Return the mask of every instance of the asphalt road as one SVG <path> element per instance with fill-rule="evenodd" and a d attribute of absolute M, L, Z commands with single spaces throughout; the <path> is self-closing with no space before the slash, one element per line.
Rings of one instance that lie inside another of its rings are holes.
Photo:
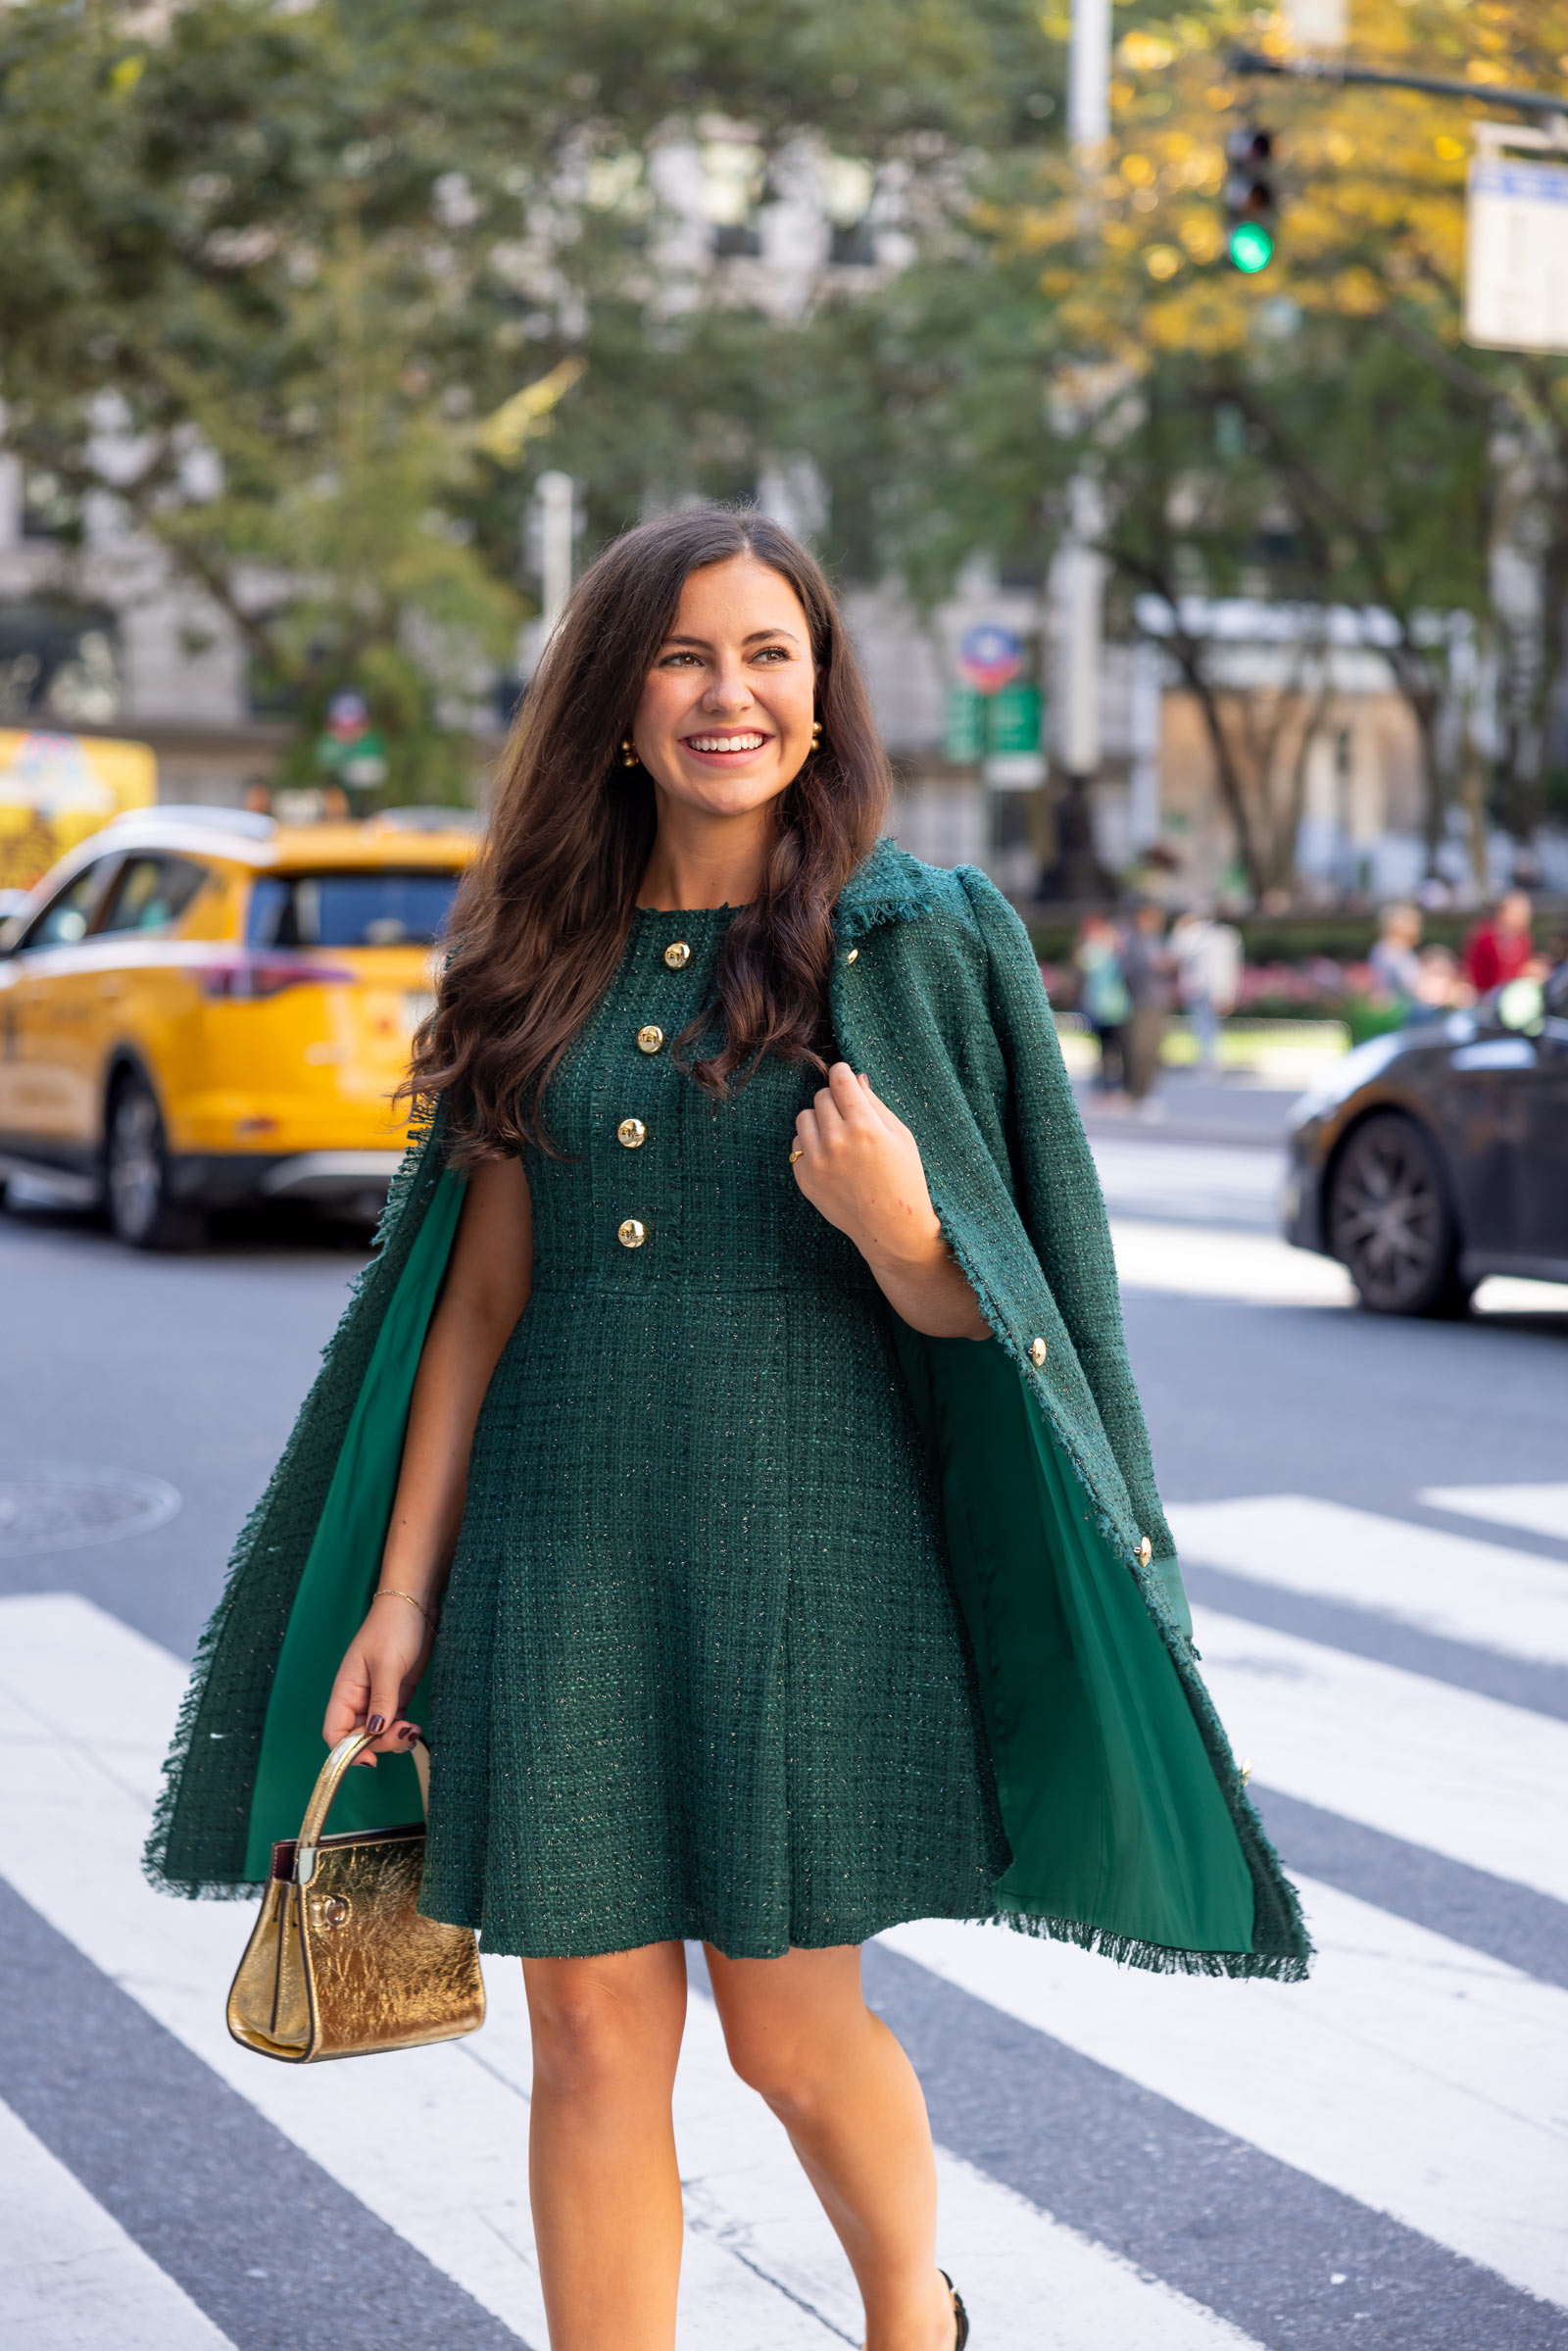
<path fill-rule="evenodd" d="M 1305 1988 L 1145 1977 L 999 1932 L 928 1923 L 896 1931 L 871 1951 L 868 1980 L 921 2068 L 942 2151 L 946 2259 L 965 2286 L 979 2351 L 1370 2345 L 1446 2351 L 1568 2344 L 1568 1296 L 1496 1285 L 1464 1324 L 1382 1324 L 1349 1309 L 1335 1271 L 1273 1242 L 1268 1116 L 1251 1104 L 1222 1142 L 1119 1128 L 1097 1138 L 1124 1269 L 1126 1322 L 1213 1685 L 1282 1852 L 1301 1882 L 1322 1959 Z M 33 1211 L 0 1216 L 6 1351 L 0 1446 L 0 1688 L 8 1787 L 0 1841 L 0 2197 L 23 2222 L 0 2240 L 0 2338 L 43 2351 L 108 2344 L 172 2351 L 544 2344 L 522 2170 L 528 2054 L 514 1969 L 491 1968 L 492 2021 L 472 2043 L 301 2075 L 228 2044 L 220 2010 L 247 1913 L 157 1899 L 134 1870 L 162 1739 L 233 1535 L 259 1494 L 363 1255 L 345 1243 L 253 1231 L 184 1259 L 133 1256 L 80 1220 Z M 726 2076 L 710 2006 L 696 1997 L 683 2060 L 679 2131 L 691 2227 L 681 2340 L 703 2351 L 773 2351 L 858 2339 L 846 2272 L 764 2112 Z"/>

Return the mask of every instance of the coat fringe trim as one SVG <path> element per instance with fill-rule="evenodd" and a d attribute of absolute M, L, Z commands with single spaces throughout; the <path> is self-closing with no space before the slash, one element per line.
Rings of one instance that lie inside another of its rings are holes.
<path fill-rule="evenodd" d="M 272 1512 L 298 1475 L 303 1437 L 317 1397 L 340 1367 L 348 1311 L 323 1351 L 318 1375 L 270 1479 L 236 1538 L 223 1593 L 201 1638 L 176 1721 L 142 1860 L 143 1875 L 157 1890 L 186 1899 L 238 1900 L 254 1898 L 258 1887 L 237 1872 L 233 1877 L 201 1877 L 182 1869 L 179 1862 L 180 1803 L 186 1761 L 204 1738 L 215 1740 L 234 1736 L 229 1730 L 203 1729 L 202 1716 L 230 1627 L 240 1589 L 269 1539 Z M 388 1249 L 406 1206 L 419 1189 L 432 1189 L 443 1163 L 439 1146 L 441 1103 L 426 1100 L 416 1106 L 407 1152 L 389 1187 L 386 1207 L 375 1231 L 371 1257 L 351 1286 L 350 1306 L 381 1289 L 389 1295 L 403 1269 Z M 304 1563 L 303 1549 L 290 1574 L 276 1637 L 280 1645 Z M 253 1726 L 258 1742 L 262 1724 Z"/>
<path fill-rule="evenodd" d="M 1130 1968 L 1158 1974 L 1296 1983 L 1306 1981 L 1310 1972 L 1311 1946 L 1302 1951 L 1269 1952 L 1199 1951 L 1156 1944 L 1089 1925 L 1084 1922 L 1022 1911 L 1000 1911 L 977 1923 L 996 1926 L 1036 1938 L 1063 1942 Z"/>

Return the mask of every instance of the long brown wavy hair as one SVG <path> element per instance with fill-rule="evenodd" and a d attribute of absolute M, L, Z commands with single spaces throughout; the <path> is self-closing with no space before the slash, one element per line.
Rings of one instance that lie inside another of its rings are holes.
<path fill-rule="evenodd" d="M 839 610 L 821 566 L 788 532 L 757 512 L 709 506 L 676 511 L 628 530 L 599 557 L 574 591 L 532 682 L 508 746 L 485 844 L 459 890 L 435 1010 L 416 1036 L 407 1094 L 446 1097 L 460 1164 L 550 1145 L 541 1103 L 553 1071 L 614 977 L 658 826 L 653 781 L 643 766 L 625 767 L 618 752 L 691 572 L 749 556 L 772 567 L 792 587 L 808 620 L 822 742 L 772 805 L 772 836 L 757 897 L 727 926 L 711 1002 L 676 1040 L 677 1054 L 722 1024 L 721 1050 L 691 1065 L 695 1082 L 718 1099 L 766 1053 L 824 1068 L 834 904 L 846 881 L 875 843 L 889 799 L 889 770 Z"/>

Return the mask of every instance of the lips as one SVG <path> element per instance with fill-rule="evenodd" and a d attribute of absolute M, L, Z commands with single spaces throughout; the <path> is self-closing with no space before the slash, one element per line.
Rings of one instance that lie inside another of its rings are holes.
<path fill-rule="evenodd" d="M 710 733 L 684 738 L 685 747 L 694 752 L 710 755 L 732 755 L 753 753 L 761 750 L 769 738 L 763 734 L 751 729 L 732 733 Z"/>

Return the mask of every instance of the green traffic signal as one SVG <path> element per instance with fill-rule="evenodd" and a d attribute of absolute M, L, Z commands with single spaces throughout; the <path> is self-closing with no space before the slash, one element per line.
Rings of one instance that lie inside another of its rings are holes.
<path fill-rule="evenodd" d="M 1226 229 L 1226 249 L 1233 266 L 1246 274 L 1255 274 L 1267 267 L 1274 250 L 1277 204 L 1273 173 L 1273 133 L 1253 122 L 1232 132 L 1225 143 L 1228 171 L 1223 189 Z"/>
<path fill-rule="evenodd" d="M 1253 274 L 1262 270 L 1273 257 L 1274 241 L 1268 230 L 1257 221 L 1240 223 L 1231 230 L 1228 240 L 1228 251 L 1234 266 L 1245 273 Z"/>

